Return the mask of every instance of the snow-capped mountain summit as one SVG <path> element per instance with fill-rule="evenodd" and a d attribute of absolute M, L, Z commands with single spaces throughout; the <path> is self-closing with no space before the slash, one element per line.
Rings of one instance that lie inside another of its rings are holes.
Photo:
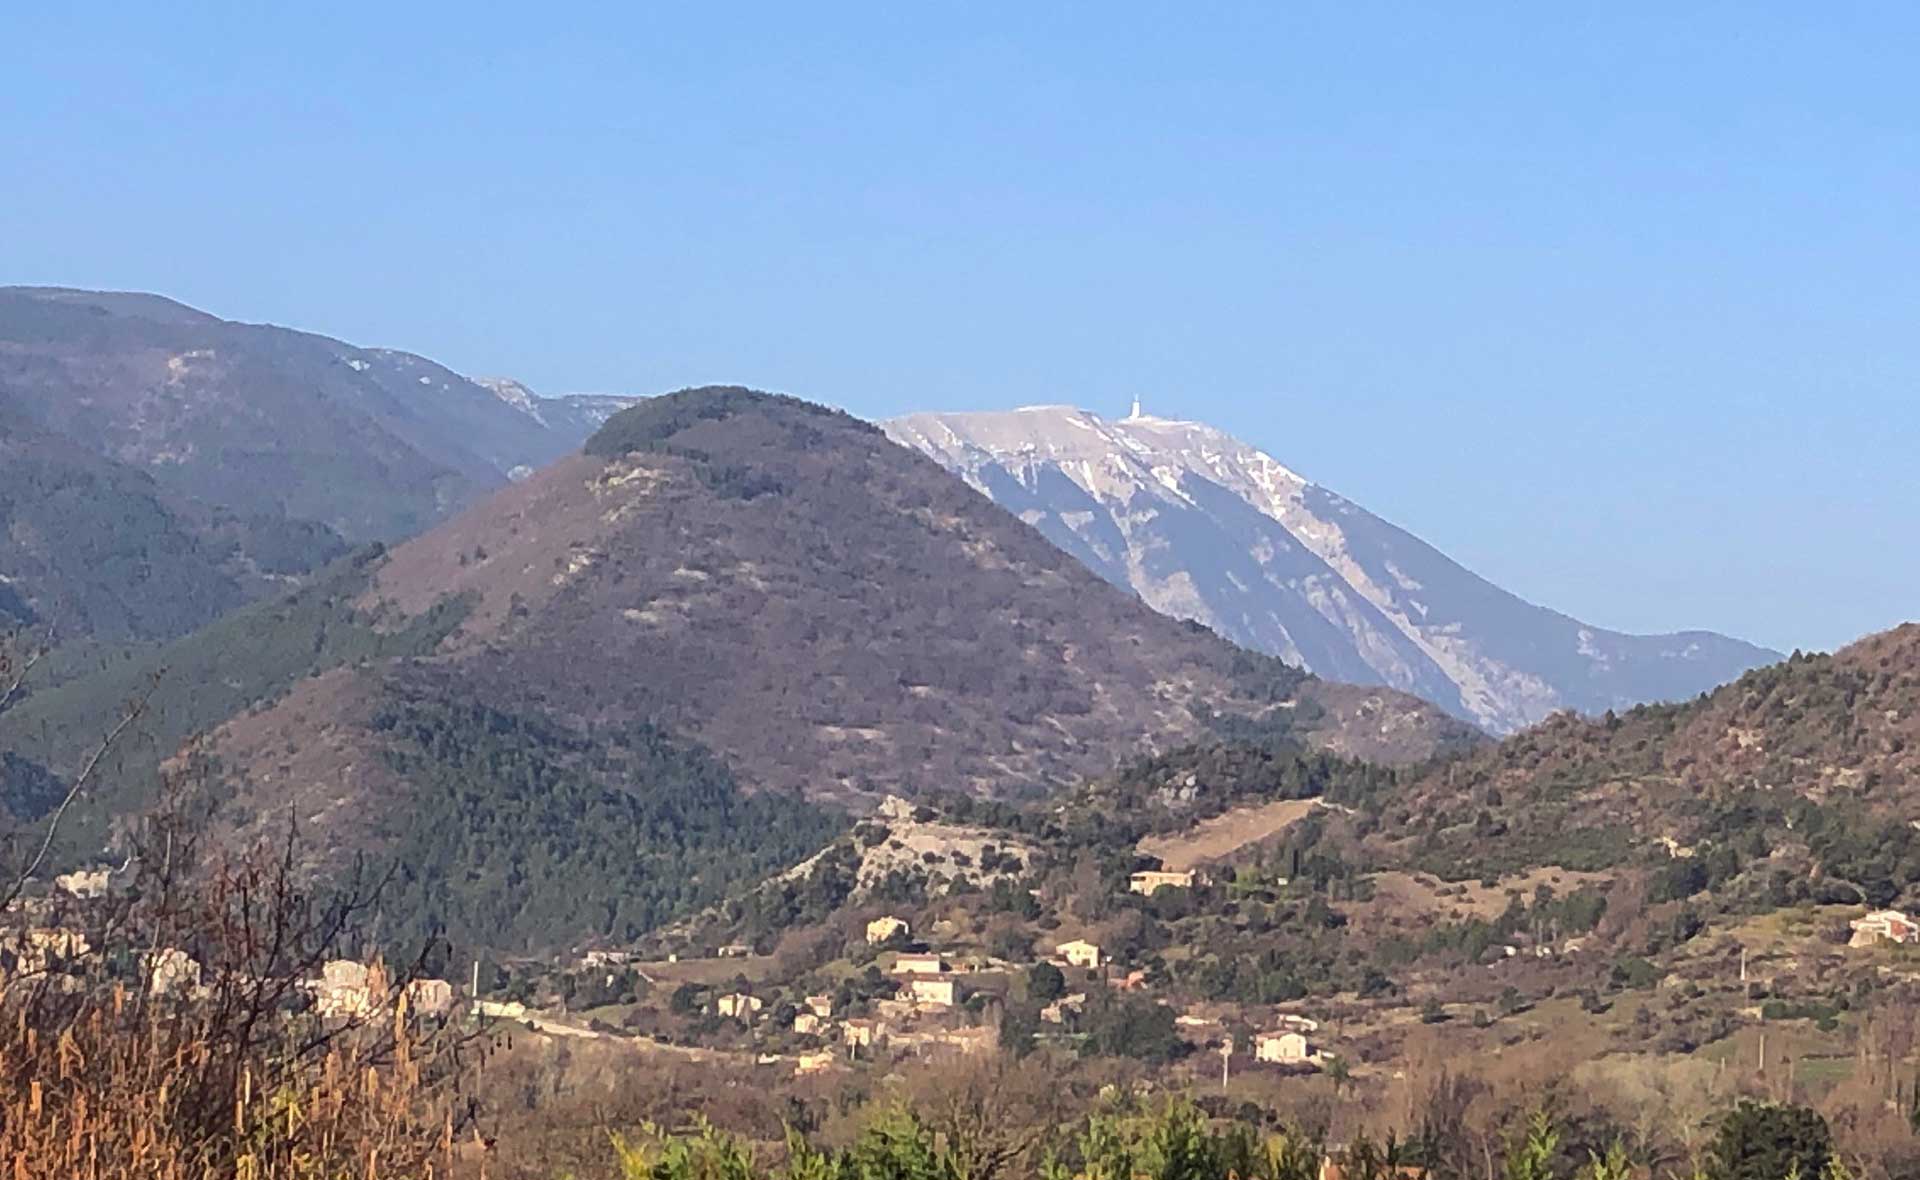
<path fill-rule="evenodd" d="M 883 424 L 893 439 L 927 454 L 1036 528 L 1109 581 L 1132 588 L 1158 611 L 1203 622 L 1242 645 L 1276 654 L 1331 679 L 1385 684 L 1423 696 L 1492 732 L 1511 732 L 1564 707 L 1589 712 L 1694 695 L 1780 654 L 1706 631 L 1641 637 L 1597 628 L 1521 599 L 1470 572 L 1419 539 L 1296 473 L 1262 452 L 1208 425 L 1144 415 L 1136 402 L 1132 415 L 1116 421 L 1068 406 L 1039 406 L 1004 412 L 911 414 Z"/>

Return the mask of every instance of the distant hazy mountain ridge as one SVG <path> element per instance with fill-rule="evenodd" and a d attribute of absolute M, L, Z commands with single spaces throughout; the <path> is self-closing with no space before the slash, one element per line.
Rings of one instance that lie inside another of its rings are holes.
<path fill-rule="evenodd" d="M 543 465 L 574 451 L 606 415 L 567 399 L 514 398 L 409 352 L 353 345 L 309 332 L 224 320 L 157 296 L 51 288 L 0 288 L 0 403 L 22 419 L 119 463 L 145 471 L 168 493 L 239 511 L 322 522 L 350 541 L 403 539 L 449 516 L 503 484 L 516 467 Z"/>
<path fill-rule="evenodd" d="M 1002 412 L 912 414 L 886 423 L 890 436 L 929 455 L 1028 522 L 1112 583 L 1129 587 L 1162 612 L 1203 622 L 1235 641 L 1282 657 L 1333 679 L 1390 685 L 1427 698 L 1493 731 L 1513 731 L 1566 707 L 1593 713 L 1645 701 L 1693 696 L 1779 654 L 1707 631 L 1638 637 L 1598 628 L 1522 600 L 1461 567 L 1432 546 L 1297 474 L 1270 456 L 1207 425 L 1136 414 L 1116 421 L 1074 408 L 1054 406 Z"/>
<path fill-rule="evenodd" d="M 343 552 L 345 541 L 397 540 L 423 531 L 508 482 L 575 450 L 604 420 L 634 399 L 593 395 L 540 399 L 515 382 L 478 383 L 411 352 L 357 346 L 304 331 L 224 320 L 152 294 L 0 286 L 0 627 L 36 623 L 62 638 L 157 639 L 180 635 L 261 592 L 283 586 Z"/>

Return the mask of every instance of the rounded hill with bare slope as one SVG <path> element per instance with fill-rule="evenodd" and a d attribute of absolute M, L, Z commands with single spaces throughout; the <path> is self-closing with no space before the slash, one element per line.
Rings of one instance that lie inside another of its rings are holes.
<path fill-rule="evenodd" d="M 566 930 L 630 933 L 818 849 L 832 826 L 821 806 L 865 808 L 886 794 L 1040 795 L 1099 776 L 1141 755 L 1211 737 L 1290 742 L 1382 761 L 1415 761 L 1480 740 L 1474 730 L 1395 690 L 1334 685 L 1159 613 L 1099 577 L 935 463 L 850 416 L 806 402 L 729 387 L 686 390 L 612 416 L 584 448 L 415 539 L 366 557 L 300 608 L 262 607 L 210 656 L 188 639 L 161 660 L 196 666 L 246 660 L 251 649 L 281 653 L 273 675 L 214 678 L 256 685 L 243 709 L 173 719 L 178 731 L 212 730 L 206 749 L 251 830 L 283 830 L 290 812 L 320 847 L 398 857 L 408 920 L 532 941 Z"/>
<path fill-rule="evenodd" d="M 1007 794 L 1043 790 L 1108 770 L 1119 760 L 1228 725 L 1297 732 L 1305 741 L 1380 760 L 1418 759 L 1470 732 L 1401 693 L 1333 687 L 1158 614 L 1096 577 L 984 497 L 866 423 L 815 405 L 735 388 L 704 388 L 656 398 L 612 418 L 577 455 L 394 553 L 368 593 L 418 611 L 449 591 L 475 596 L 469 622 L 450 639 L 438 673 L 507 708 L 541 712 L 584 727 L 635 716 L 658 722 L 711 746 L 755 785 L 836 797 L 948 787 Z"/>

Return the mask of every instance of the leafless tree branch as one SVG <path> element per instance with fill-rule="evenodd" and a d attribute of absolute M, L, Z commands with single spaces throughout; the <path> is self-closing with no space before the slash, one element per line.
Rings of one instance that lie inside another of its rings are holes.
<path fill-rule="evenodd" d="M 67 811 L 88 785 L 100 764 L 125 732 L 144 712 L 146 703 L 144 698 L 132 703 L 121 719 L 95 748 L 71 783 L 65 795 L 52 813 L 41 841 L 33 857 L 14 875 L 4 894 L 0 896 L 0 912 L 4 910 L 18 898 L 45 860 L 54 842 L 61 821 Z"/>
<path fill-rule="evenodd" d="M 15 700 L 36 666 L 44 659 L 49 648 L 42 646 L 24 660 L 17 669 L 10 669 L 8 661 L 0 660 L 0 683 L 4 683 L 4 689 L 0 689 L 0 714 L 4 712 Z M 13 675 L 6 675 L 11 670 Z"/>

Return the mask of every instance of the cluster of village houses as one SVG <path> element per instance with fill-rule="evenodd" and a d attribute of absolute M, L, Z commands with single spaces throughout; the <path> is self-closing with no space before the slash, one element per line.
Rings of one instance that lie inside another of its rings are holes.
<path fill-rule="evenodd" d="M 412 1015 L 444 1018 L 456 1002 L 452 984 L 443 979 L 414 979 L 397 990 L 380 963 L 356 963 L 348 958 L 325 962 L 317 979 L 300 980 L 300 987 L 313 1001 L 313 1011 L 325 1019 L 361 1018 L 401 1002 Z M 100 955 L 86 934 L 66 927 L 28 927 L 0 939 L 0 987 L 14 979 L 51 979 L 82 987 L 83 981 L 64 970 Z M 162 946 L 140 956 L 140 971 L 149 995 L 197 1000 L 210 993 L 199 961 L 176 946 Z"/>
<path fill-rule="evenodd" d="M 452 1012 L 456 1001 L 456 991 L 450 982 L 434 978 L 416 978 L 396 991 L 382 963 L 365 964 L 351 960 L 334 960 L 324 964 L 317 979 L 304 981 L 303 986 L 312 997 L 316 1013 L 325 1018 L 359 1019 L 396 1005 L 403 1005 L 406 1012 L 423 1017 L 444 1018 Z"/>
<path fill-rule="evenodd" d="M 991 1029 L 975 1028 L 914 1031 L 912 1027 L 919 1016 L 952 1010 L 965 999 L 964 975 L 945 954 L 928 950 L 909 950 L 896 954 L 890 969 L 898 984 L 894 997 L 877 1001 L 875 1016 L 834 1021 L 831 995 L 807 995 L 797 1009 L 790 1026 L 795 1033 L 837 1039 L 850 1055 L 874 1046 L 883 1039 L 897 1047 L 943 1047 L 968 1053 L 986 1050 L 992 1044 Z M 1327 1059 L 1307 1038 L 1320 1026 L 1304 1016 L 1280 1016 L 1277 1029 L 1255 1035 L 1253 1049 L 1256 1061 L 1292 1064 L 1318 1064 Z M 1082 938 L 1057 943 L 1051 961 L 1060 966 L 1096 971 L 1108 967 L 1108 957 L 1098 944 Z M 767 1007 L 763 999 L 741 990 L 714 998 L 710 1012 L 751 1025 Z M 1195 879 L 1193 872 L 1153 870 L 1134 874 L 1130 888 L 1145 895 L 1165 887 L 1191 888 Z M 866 924 L 865 939 L 870 946 L 881 946 L 911 937 L 911 924 L 897 916 L 882 916 Z M 1085 1009 L 1089 996 L 1081 992 L 1061 996 L 1039 1011 L 1042 1021 L 1057 1025 L 1070 1025 Z M 802 1073 L 827 1069 L 839 1056 L 836 1050 L 801 1055 L 797 1062 Z M 1122 991 L 1143 986 L 1145 975 L 1136 971 L 1111 982 Z M 1201 1017 L 1183 1016 L 1179 1022 L 1192 1029 L 1217 1023 Z"/>
<path fill-rule="evenodd" d="M 362 1018 L 400 1004 L 412 1015 L 442 1018 L 452 1011 L 456 997 L 453 986 L 444 980 L 425 978 L 411 980 L 396 990 L 382 964 L 364 964 L 347 959 L 325 962 L 318 977 L 301 981 L 300 988 L 312 998 L 314 1012 L 324 1019 Z M 94 957 L 95 949 L 83 932 L 62 928 L 31 928 L 18 932 L 7 945 L 0 983 L 9 979 L 42 977 L 72 979 L 59 969 Z M 209 994 L 201 964 L 180 948 L 164 947 L 142 955 L 141 966 L 149 995 L 198 999 Z"/>
<path fill-rule="evenodd" d="M 452 1011 L 456 998 L 453 986 L 444 980 L 425 978 L 411 980 L 396 991 L 383 965 L 336 959 L 323 964 L 319 977 L 301 981 L 300 986 L 312 999 L 315 1013 L 324 1018 L 361 1018 L 401 1003 L 413 1015 L 442 1018 Z M 11 971 L 0 976 L 40 976 L 65 965 L 81 962 L 95 953 L 86 935 L 74 930 L 36 928 L 22 931 L 11 949 Z M 165 947 L 143 955 L 141 964 L 149 995 L 195 998 L 208 995 L 201 964 L 179 948 Z"/>
<path fill-rule="evenodd" d="M 965 998 L 964 973 L 938 951 L 912 950 L 896 955 L 890 969 L 898 984 L 894 997 L 877 1001 L 875 1016 L 834 1020 L 830 995 L 805 996 L 792 1021 L 793 1032 L 838 1041 L 849 1055 L 872 1048 L 884 1040 L 898 1047 L 983 1052 L 993 1044 L 989 1028 L 921 1028 L 919 1018 L 955 1009 Z M 320 1017 L 357 1020 L 399 1006 L 415 1016 L 444 1017 L 454 1009 L 458 993 L 445 979 L 415 978 L 396 990 L 384 966 L 342 959 L 324 963 L 318 977 L 300 983 Z M 51 972 L 96 954 L 83 932 L 58 926 L 26 926 L 0 939 L 0 982 Z M 1311 1041 L 1320 1026 L 1305 1015 L 1281 1014 L 1272 1029 L 1254 1034 L 1252 1049 L 1256 1061 L 1292 1065 L 1321 1065 L 1330 1058 Z M 147 952 L 141 962 L 153 995 L 204 996 L 201 965 L 184 951 L 169 947 Z M 1898 910 L 1877 910 L 1851 921 L 1850 947 L 1920 943 L 1920 922 Z M 1055 944 L 1051 961 L 1061 966 L 1099 972 L 1110 964 L 1101 946 L 1084 938 Z M 1163 888 L 1192 888 L 1197 881 L 1194 871 L 1157 869 L 1133 873 L 1129 889 L 1147 896 Z M 744 991 L 717 996 L 710 1009 L 717 1015 L 752 1025 L 765 1009 L 765 1001 Z M 1087 1007 L 1086 992 L 1059 996 L 1039 1012 L 1044 1023 L 1069 1026 Z M 866 924 L 866 943 L 881 946 L 911 937 L 910 923 L 896 916 L 882 916 Z M 60 887 L 78 898 L 104 892 L 106 872 L 62 877 Z M 800 1056 L 801 1073 L 827 1069 L 839 1056 L 835 1049 Z M 527 1014 L 522 1006 L 479 1003 L 482 1013 L 518 1017 Z M 1175 1022 L 1191 1031 L 1218 1023 L 1201 1015 L 1183 1014 Z M 1122 991 L 1142 986 L 1145 976 L 1137 972 L 1109 981 Z M 1235 1051 L 1231 1038 L 1224 1038 L 1223 1053 Z M 748 949 L 726 947 L 721 955 Z M 1577 950 L 1577 939 L 1561 949 Z"/>
<path fill-rule="evenodd" d="M 850 1018 L 834 1023 L 831 995 L 819 994 L 804 997 L 790 1025 L 795 1033 L 839 1040 L 849 1055 L 871 1049 L 884 1039 L 902 1047 L 943 1048 L 966 1053 L 983 1052 L 991 1046 L 990 1030 L 973 1028 L 912 1031 L 909 1027 L 919 1015 L 952 1010 L 964 999 L 959 974 L 945 956 L 934 952 L 906 952 L 897 956 L 890 970 L 898 981 L 895 997 L 878 1001 L 874 1017 Z M 766 1001 L 744 991 L 717 996 L 710 1009 L 717 1015 L 751 1024 L 758 1020 Z M 875 919 L 866 926 L 866 943 L 875 947 L 910 935 L 911 927 L 905 920 L 891 916 Z M 836 1050 L 800 1055 L 797 1066 L 802 1074 L 824 1070 L 838 1060 Z"/>
<path fill-rule="evenodd" d="M 1254 1057 L 1261 1062 L 1294 1065 L 1320 1065 L 1331 1058 L 1308 1039 L 1320 1028 L 1317 1021 L 1297 1014 L 1281 1014 L 1276 1017 L 1274 1029 L 1255 1033 L 1253 1037 Z M 1132 892 L 1149 896 L 1163 888 L 1193 889 L 1198 878 L 1193 870 L 1158 869 L 1133 872 L 1128 886 Z M 1176 1016 L 1176 1024 L 1190 1028 L 1206 1027 L 1216 1022 L 1191 1014 Z M 1229 1055 L 1235 1048 L 1230 1037 L 1223 1041 L 1222 1049 Z M 1085 997 L 1066 997 L 1084 1004 Z"/>
<path fill-rule="evenodd" d="M 319 977 L 300 981 L 299 988 L 312 999 L 314 1012 L 324 1018 L 359 1018 L 400 1005 L 414 1015 L 443 1018 L 452 1011 L 456 998 L 455 988 L 443 979 L 412 979 L 396 991 L 384 966 L 337 959 L 322 965 Z M 10 931 L 0 930 L 0 989 L 12 979 L 52 977 L 80 987 L 82 981 L 63 970 L 101 956 L 85 932 L 64 926 L 39 924 L 54 918 L 51 897 L 32 897 L 18 900 L 8 916 L 27 923 Z M 159 947 L 141 954 L 139 964 L 150 995 L 194 999 L 208 995 L 202 965 L 180 947 Z M 60 874 L 53 881 L 56 891 L 80 902 L 105 897 L 115 870 L 100 868 Z"/>
<path fill-rule="evenodd" d="M 65 927 L 29 927 L 6 936 L 0 959 L 0 984 L 12 979 L 48 977 L 72 982 L 76 987 L 80 983 L 62 970 L 96 957 L 96 950 L 85 933 Z M 152 995 L 192 994 L 200 988 L 201 965 L 178 948 L 162 948 L 144 955 L 141 964 Z"/>

